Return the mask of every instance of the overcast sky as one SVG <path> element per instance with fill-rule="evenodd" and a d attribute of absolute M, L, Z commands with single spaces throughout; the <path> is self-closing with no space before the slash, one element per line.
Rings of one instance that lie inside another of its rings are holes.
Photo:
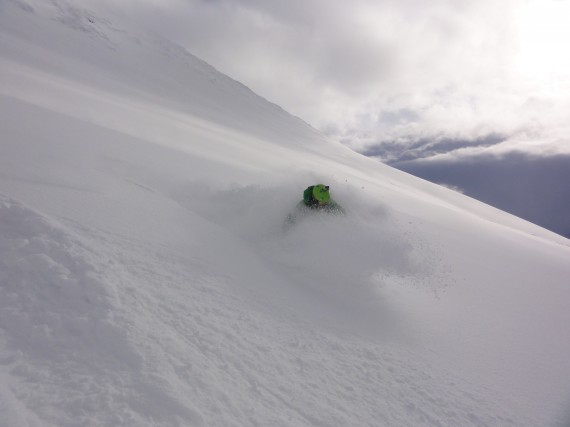
<path fill-rule="evenodd" d="M 570 109 L 570 0 L 350 0 L 122 0 L 119 6 L 133 18 L 166 36 L 271 101 L 358 150 L 385 143 L 415 143 L 421 139 L 437 143 L 438 139 L 469 141 L 485 139 L 490 135 L 505 135 L 502 149 L 516 147 L 523 150 L 570 152 L 568 116 Z"/>
<path fill-rule="evenodd" d="M 394 164 L 404 161 L 432 159 L 439 164 L 481 158 L 488 162 L 489 157 L 522 159 L 516 152 L 526 153 L 525 158 L 570 154 L 570 0 L 286 0 L 99 0 L 175 42 L 264 97 L 356 150 Z"/>

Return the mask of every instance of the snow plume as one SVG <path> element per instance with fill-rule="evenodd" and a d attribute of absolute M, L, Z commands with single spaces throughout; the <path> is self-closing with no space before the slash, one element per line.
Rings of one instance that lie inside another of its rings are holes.
<path fill-rule="evenodd" d="M 446 287 L 448 283 L 441 273 L 443 267 L 435 258 L 435 250 L 417 234 L 413 235 L 401 227 L 388 206 L 375 200 L 367 200 L 352 187 L 340 184 L 330 187 L 334 197 L 346 208 L 346 215 L 338 216 L 319 214 L 298 220 L 294 226 L 286 228 L 286 215 L 293 212 L 302 195 L 302 186 L 293 185 L 304 180 L 296 178 L 292 184 L 269 186 L 234 186 L 228 189 L 216 189 L 205 184 L 190 185 L 176 192 L 174 196 L 180 204 L 207 221 L 214 223 L 226 233 L 239 239 L 242 255 L 244 247 L 249 247 L 258 259 L 278 277 L 286 279 L 285 287 L 294 295 L 295 302 L 311 296 L 305 315 L 310 315 L 326 299 L 335 312 L 321 313 L 329 325 L 354 324 L 361 331 L 373 325 L 374 330 L 392 335 L 397 328 L 398 321 L 391 305 L 386 299 L 386 286 L 395 282 L 405 283 L 431 294 Z M 251 266 L 243 261 L 239 275 L 246 275 Z M 216 252 L 219 248 L 203 248 L 204 252 Z M 303 182 L 311 182 L 308 175 Z"/>

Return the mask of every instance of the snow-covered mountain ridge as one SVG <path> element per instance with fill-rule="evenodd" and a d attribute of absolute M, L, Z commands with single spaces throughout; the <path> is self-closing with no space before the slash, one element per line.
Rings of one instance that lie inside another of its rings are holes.
<path fill-rule="evenodd" d="M 569 284 L 569 240 L 465 197 L 399 172 L 348 150 L 180 48 L 105 12 L 102 4 L 65 1 L 4 0 L 0 10 L 0 426 L 156 425 L 199 426 L 516 426 L 563 425 L 570 394 Z M 311 218 L 284 234 L 283 221 L 309 183 L 328 182 L 335 198 L 348 211 L 345 218 Z"/>

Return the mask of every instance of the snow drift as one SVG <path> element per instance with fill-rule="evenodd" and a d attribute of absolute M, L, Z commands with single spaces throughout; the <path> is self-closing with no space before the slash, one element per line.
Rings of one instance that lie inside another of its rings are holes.
<path fill-rule="evenodd" d="M 180 48 L 100 10 L 87 10 L 79 2 L 11 0 L 0 5 L 0 426 L 156 425 L 199 426 L 507 426 L 564 425 L 570 395 L 569 274 L 570 245 L 567 239 L 451 191 L 420 180 L 355 154 Z M 284 233 L 282 220 L 300 199 L 306 185 L 324 181 L 348 213 L 344 218 L 310 218 Z"/>

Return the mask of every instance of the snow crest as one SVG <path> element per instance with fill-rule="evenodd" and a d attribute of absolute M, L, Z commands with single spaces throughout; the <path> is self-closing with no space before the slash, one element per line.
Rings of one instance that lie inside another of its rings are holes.
<path fill-rule="evenodd" d="M 99 421 L 109 425 L 119 425 L 133 419 L 125 396 L 118 396 L 117 389 L 129 379 L 129 370 L 138 368 L 141 362 L 140 358 L 128 343 L 125 330 L 120 327 L 113 313 L 113 306 L 116 302 L 112 283 L 105 275 L 102 268 L 91 261 L 96 255 L 68 232 L 63 226 L 18 202 L 2 196 L 0 200 L 0 371 L 0 405 L 3 415 L 0 426 L 42 426 L 49 425 L 68 426 L 87 425 L 95 412 Z"/>
<path fill-rule="evenodd" d="M 109 312 L 109 291 L 96 273 L 93 266 L 81 254 L 84 250 L 70 239 L 63 230 L 51 221 L 21 204 L 3 197 L 0 201 L 0 272 L 2 323 L 4 329 L 14 344 L 44 358 L 55 359 L 70 351 L 80 351 L 87 355 L 109 339 L 113 342 L 107 347 L 112 347 L 115 342 L 105 321 Z M 77 348 L 78 338 L 84 335 L 99 337 L 93 342 L 84 342 L 81 349 Z"/>

